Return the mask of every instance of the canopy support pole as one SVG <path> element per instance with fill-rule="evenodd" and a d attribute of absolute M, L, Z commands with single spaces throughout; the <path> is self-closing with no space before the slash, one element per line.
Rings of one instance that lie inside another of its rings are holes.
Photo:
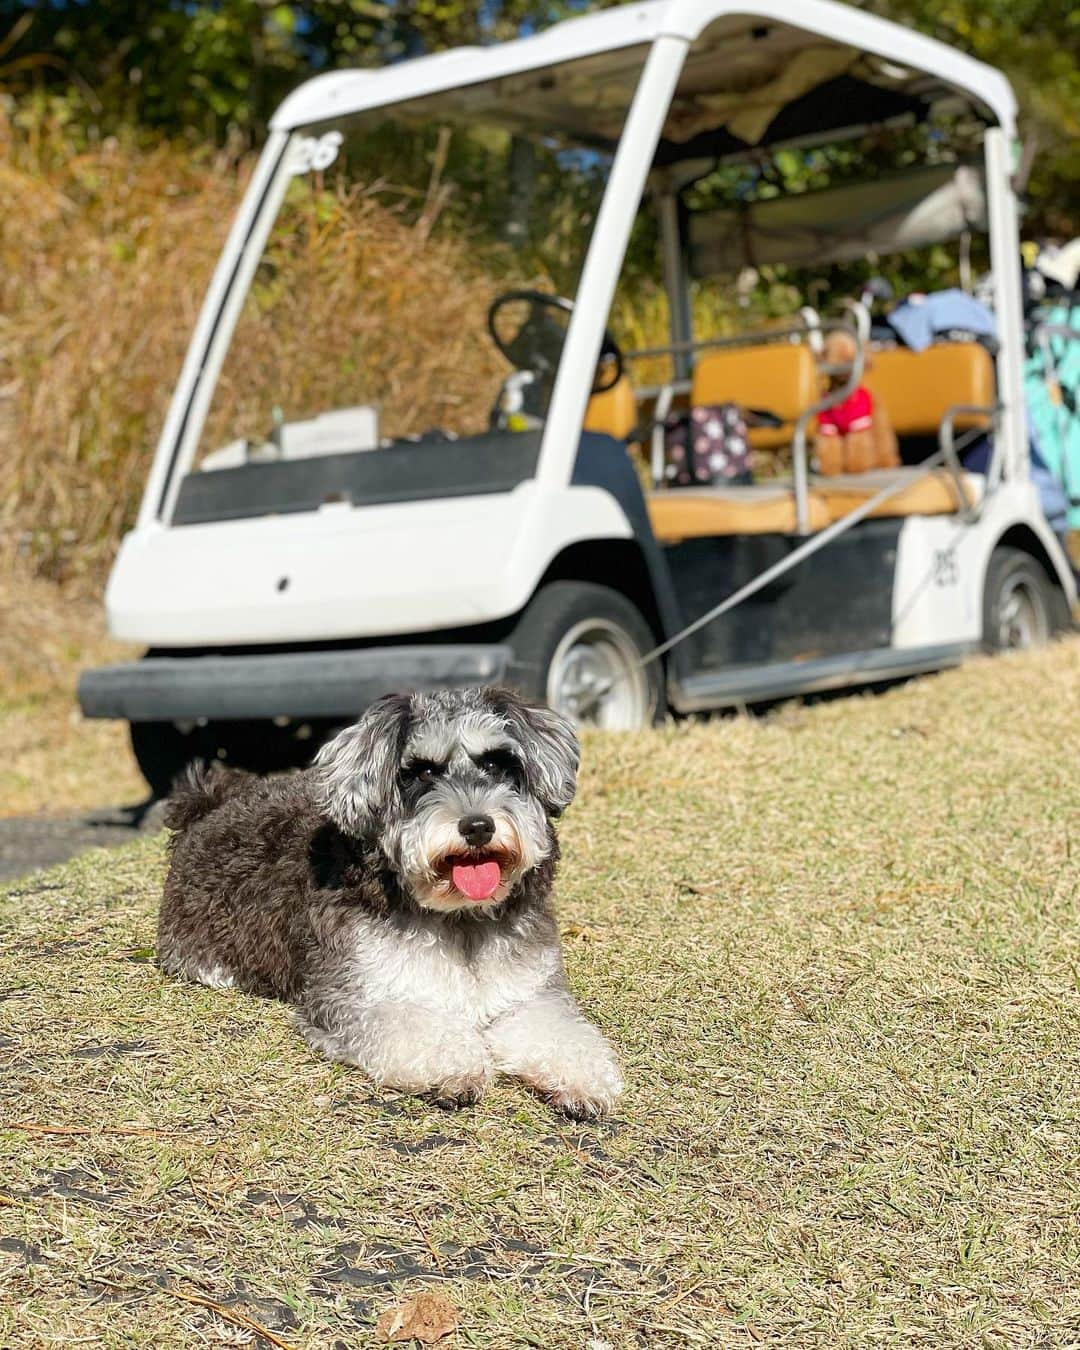
<path fill-rule="evenodd" d="M 692 358 L 689 351 L 679 349 L 679 344 L 693 344 L 693 328 L 686 253 L 679 220 L 679 205 L 677 193 L 666 183 L 657 194 L 657 206 L 660 228 L 664 283 L 668 300 L 670 320 L 669 325 L 670 338 L 673 348 L 674 378 L 679 381 L 690 377 Z"/>
<path fill-rule="evenodd" d="M 995 457 L 997 466 L 987 490 L 991 490 L 1002 470 L 1007 478 L 1022 479 L 1028 475 L 1028 442 L 1023 389 L 1024 329 L 1017 209 L 1012 185 L 1011 134 L 1005 127 L 991 127 L 985 132 L 984 145 L 994 307 L 999 345 L 997 357 L 997 394 L 1003 410 L 999 433 L 1004 439 L 1004 453 Z"/>

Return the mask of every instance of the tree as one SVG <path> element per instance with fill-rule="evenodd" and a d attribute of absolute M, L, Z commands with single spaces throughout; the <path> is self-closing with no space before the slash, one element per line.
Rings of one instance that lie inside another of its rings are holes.
<path fill-rule="evenodd" d="M 70 96 L 77 118 L 111 132 L 126 124 L 176 132 L 186 130 L 220 139 L 237 127 L 254 139 L 262 135 L 272 111 L 289 89 L 313 73 L 338 67 L 376 65 L 455 45 L 499 40 L 548 23 L 581 6 L 572 0 L 537 5 L 534 0 L 496 0 L 480 5 L 462 0 L 159 0 L 128 0 L 118 4 L 0 0 L 0 50 L 6 49 L 6 86 L 19 96 L 42 90 Z"/>
<path fill-rule="evenodd" d="M 1069 237 L 1080 233 L 1080 11 L 1072 0 L 858 0 L 860 7 L 914 27 L 1006 72 L 1019 97 L 1021 133 L 1034 140 L 1037 153 L 1029 186 L 1030 209 L 1026 228 L 1033 233 L 1048 233 Z"/>
<path fill-rule="evenodd" d="M 0 81 L 17 96 L 41 92 L 66 98 L 72 118 L 110 133 L 125 124 L 222 139 L 237 128 L 253 142 L 261 138 L 273 108 L 290 88 L 313 72 L 344 66 L 371 66 L 465 43 L 491 42 L 535 30 L 585 8 L 606 8 L 620 0 L 361 0 L 129 0 L 106 4 L 75 0 L 0 0 Z M 1080 11 L 1071 0 L 854 0 L 860 7 L 919 29 L 1006 71 L 1020 96 L 1022 130 L 1039 148 L 1030 184 L 1029 231 L 1069 235 L 1080 232 Z"/>

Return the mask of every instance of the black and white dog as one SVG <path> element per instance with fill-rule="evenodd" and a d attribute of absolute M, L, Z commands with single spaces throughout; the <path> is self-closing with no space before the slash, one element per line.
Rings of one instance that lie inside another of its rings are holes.
<path fill-rule="evenodd" d="M 443 1105 L 475 1102 L 497 1071 L 518 1077 L 569 1116 L 588 1119 L 610 1110 L 623 1085 L 608 1042 L 581 1015 L 567 986 L 551 894 L 559 853 L 553 822 L 574 798 L 579 752 L 574 730 L 563 716 L 497 689 L 386 696 L 321 750 L 310 771 L 266 779 L 220 769 L 194 772 L 172 795 L 165 819 L 174 834 L 159 927 L 159 960 L 166 972 L 205 984 L 277 997 L 297 1005 L 299 1027 L 309 1043 L 333 1059 L 357 1065 L 377 1083 L 433 1096 Z"/>

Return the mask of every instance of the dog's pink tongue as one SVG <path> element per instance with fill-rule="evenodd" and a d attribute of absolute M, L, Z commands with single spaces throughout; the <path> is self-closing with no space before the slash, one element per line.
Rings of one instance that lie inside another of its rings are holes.
<path fill-rule="evenodd" d="M 497 890 L 501 880 L 501 869 L 498 861 L 487 861 L 476 864 L 457 863 L 452 867 L 452 880 L 456 889 L 475 902 L 489 899 Z"/>

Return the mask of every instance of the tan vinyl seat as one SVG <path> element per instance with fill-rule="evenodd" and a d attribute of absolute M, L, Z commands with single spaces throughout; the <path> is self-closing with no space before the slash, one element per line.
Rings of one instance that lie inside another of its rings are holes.
<path fill-rule="evenodd" d="M 789 484 L 760 483 L 742 486 L 662 489 L 647 494 L 647 505 L 654 534 L 660 543 L 674 543 L 686 539 L 717 536 L 773 533 L 788 534 L 796 532 L 797 524 L 794 494 Z M 828 510 L 822 497 L 815 491 L 809 494 L 809 527 L 813 532 L 829 524 Z"/>
<path fill-rule="evenodd" d="M 938 343 L 917 353 L 901 347 L 875 353 L 865 376 L 865 385 L 885 409 L 898 436 L 936 438 L 949 407 L 959 404 L 992 406 L 995 399 L 994 362 L 985 348 L 976 343 Z M 868 513 L 875 518 L 952 514 L 979 501 L 986 483 L 981 475 L 965 474 L 962 480 L 965 501 L 961 501 L 955 477 L 942 468 L 922 477 L 917 466 L 814 479 L 814 489 L 823 500 L 831 520 L 840 519 L 878 493 L 887 484 L 907 484 Z M 982 414 L 959 414 L 954 421 L 955 430 L 989 429 L 992 419 Z"/>
<path fill-rule="evenodd" d="M 961 404 L 992 406 L 995 400 L 995 384 L 993 360 L 987 350 L 976 342 L 934 344 L 920 352 L 899 348 L 875 352 L 863 380 L 876 401 L 882 403 L 898 436 L 937 436 L 943 417 L 950 406 Z M 986 416 L 963 414 L 956 418 L 954 425 L 958 431 L 990 425 Z"/>
<path fill-rule="evenodd" d="M 962 481 L 966 501 L 961 502 L 955 477 L 943 468 L 921 476 L 917 466 L 894 469 L 871 470 L 864 473 L 814 478 L 812 495 L 823 502 L 829 521 L 839 520 L 888 486 L 906 484 L 899 491 L 876 506 L 868 514 L 874 518 L 892 518 L 913 515 L 935 515 L 954 514 L 963 507 L 974 505 L 982 497 L 985 481 L 981 475 L 964 474 Z"/>
<path fill-rule="evenodd" d="M 626 440 L 638 424 L 638 414 L 634 392 L 630 380 L 623 374 L 611 389 L 592 395 L 587 406 L 584 427 L 585 431 L 609 435 L 620 440 Z"/>
<path fill-rule="evenodd" d="M 693 371 L 690 403 L 693 407 L 728 402 L 775 413 L 784 424 L 776 428 L 751 428 L 749 438 L 755 449 L 776 449 L 790 445 L 796 420 L 819 398 L 819 380 L 813 357 L 807 345 L 780 342 L 706 353 L 699 358 Z M 648 495 L 648 507 L 654 534 L 661 543 L 672 543 L 687 539 L 720 536 L 794 533 L 797 528 L 796 503 L 790 482 L 762 482 L 743 486 L 682 488 L 655 491 Z M 822 529 L 830 522 L 823 499 L 811 492 L 808 503 L 808 524 L 811 531 Z"/>
<path fill-rule="evenodd" d="M 745 408 L 769 411 L 781 418 L 784 424 L 777 428 L 752 428 L 748 436 L 753 447 L 762 450 L 778 449 L 790 445 L 796 419 L 820 398 L 820 377 L 811 351 L 805 343 L 779 342 L 704 353 L 696 363 L 692 376 L 691 405 L 695 407 L 731 401 Z"/>

